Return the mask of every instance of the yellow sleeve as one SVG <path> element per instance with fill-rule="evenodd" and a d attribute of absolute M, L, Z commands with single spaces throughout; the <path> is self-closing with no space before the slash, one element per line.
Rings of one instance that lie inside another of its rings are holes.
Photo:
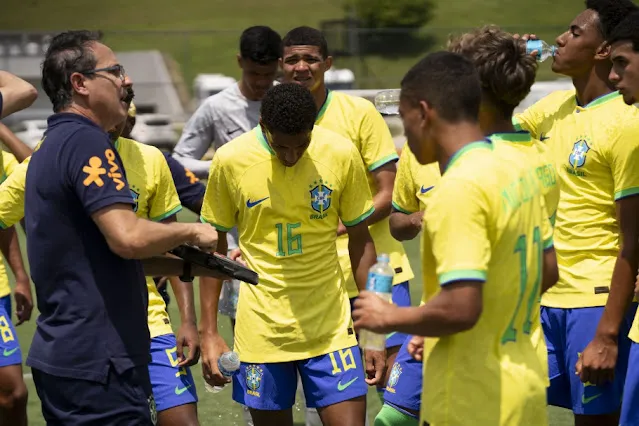
<path fill-rule="evenodd" d="M 15 167 L 19 164 L 15 156 L 12 154 L 5 151 L 2 151 L 3 159 L 3 163 L 5 174 L 7 177 L 14 171 Z"/>
<path fill-rule="evenodd" d="M 440 185 L 435 198 L 431 201 L 425 215 L 424 220 L 431 243 L 436 265 L 436 271 L 440 286 L 462 280 L 485 281 L 487 277 L 488 264 L 491 256 L 490 243 L 487 231 L 488 211 L 489 207 L 481 190 L 477 185 L 464 180 L 452 178 L 445 183 Z"/>
<path fill-rule="evenodd" d="M 547 206 L 544 197 L 541 197 L 541 202 L 543 214 L 542 215 L 542 225 L 541 230 L 542 234 L 543 248 L 544 250 L 548 250 L 554 246 L 553 237 L 553 225 L 551 217 L 549 216 Z"/>
<path fill-rule="evenodd" d="M 201 221 L 211 224 L 220 231 L 227 232 L 231 230 L 236 224 L 236 220 L 238 209 L 231 195 L 233 180 L 231 172 L 221 157 L 219 149 L 214 155 L 212 162 L 203 203 L 201 214 Z"/>
<path fill-rule="evenodd" d="M 608 149 L 604 154 L 609 163 L 612 174 L 614 185 L 614 198 L 617 200 L 629 196 L 639 194 L 639 175 L 636 168 L 639 163 L 639 123 L 633 122 L 619 127 L 619 132 L 616 138 L 612 139 Z"/>
<path fill-rule="evenodd" d="M 23 163 L 19 164 L 13 169 L 13 173 L 0 185 L 0 228 L 5 229 L 14 225 L 20 221 L 24 216 L 24 199 L 26 175 L 30 158 L 29 156 Z"/>
<path fill-rule="evenodd" d="M 367 182 L 366 173 L 364 166 L 357 150 L 353 144 L 351 151 L 351 156 L 350 163 L 344 171 L 342 186 L 342 192 L 340 196 L 339 211 L 340 218 L 345 226 L 353 226 L 359 224 L 371 215 L 374 211 L 372 196 Z"/>
<path fill-rule="evenodd" d="M 399 158 L 389 129 L 384 119 L 371 103 L 367 101 L 365 107 L 363 107 L 363 117 L 359 130 L 361 153 L 366 169 L 371 172 L 384 165 Z"/>
<path fill-rule="evenodd" d="M 397 172 L 394 185 L 392 197 L 392 205 L 396 210 L 406 214 L 414 213 L 419 211 L 419 201 L 416 197 L 415 192 L 415 188 L 414 177 L 412 173 L 412 164 L 411 160 L 413 155 L 406 143 L 402 151 L 397 167 Z"/>
<path fill-rule="evenodd" d="M 162 153 L 158 150 L 154 158 L 155 164 L 155 181 L 153 186 L 155 190 L 149 201 L 149 211 L 150 219 L 154 221 L 161 221 L 179 212 L 182 208 L 172 176 L 168 165 Z"/>

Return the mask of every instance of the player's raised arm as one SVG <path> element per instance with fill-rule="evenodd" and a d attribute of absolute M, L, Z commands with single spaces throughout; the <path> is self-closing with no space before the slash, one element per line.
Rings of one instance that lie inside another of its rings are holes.
<path fill-rule="evenodd" d="M 22 162 L 33 153 L 33 150 L 18 138 L 16 136 L 6 125 L 0 123 L 0 139 L 8 149 L 15 157 L 18 163 Z"/>
<path fill-rule="evenodd" d="M 0 119 L 26 108 L 33 104 L 37 97 L 37 90 L 31 84 L 8 72 L 0 70 Z"/>

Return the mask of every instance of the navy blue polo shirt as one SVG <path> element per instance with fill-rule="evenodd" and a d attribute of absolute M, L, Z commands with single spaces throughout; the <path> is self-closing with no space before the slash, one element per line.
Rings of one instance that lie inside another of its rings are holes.
<path fill-rule="evenodd" d="M 205 192 L 206 188 L 193 173 L 183 166 L 169 154 L 167 152 L 163 152 L 172 175 L 181 204 L 191 210 L 199 214 L 199 210 L 196 206 L 201 205 Z"/>
<path fill-rule="evenodd" d="M 108 135 L 93 122 L 77 114 L 61 113 L 49 117 L 46 137 L 38 150 L 34 152 L 26 175 L 25 212 L 28 258 L 40 313 L 26 364 L 51 375 L 105 382 L 111 365 L 120 373 L 134 366 L 147 365 L 150 357 L 150 337 L 147 322 L 148 295 L 141 263 L 136 260 L 126 260 L 113 253 L 90 214 L 116 203 L 134 205 L 119 155 L 110 141 Z"/>

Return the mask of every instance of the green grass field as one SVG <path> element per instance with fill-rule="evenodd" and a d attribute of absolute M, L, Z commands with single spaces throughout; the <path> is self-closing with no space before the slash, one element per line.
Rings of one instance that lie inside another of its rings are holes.
<path fill-rule="evenodd" d="M 196 365 L 192 369 L 198 388 L 200 400 L 198 410 L 201 426 L 223 425 L 228 426 L 243 426 L 241 411 L 238 405 L 232 401 L 230 388 L 216 394 L 211 394 L 204 391 L 200 365 Z M 26 380 L 29 390 L 29 426 L 44 426 L 45 424 L 41 414 L 40 405 L 33 383 L 29 375 L 30 369 L 25 366 Z M 20 326 L 17 330 L 23 353 L 25 359 L 29 348 L 35 327 L 35 320 L 37 316 L 37 310 L 35 310 L 31 321 Z M 553 408 L 549 408 L 550 426 L 567 426 L 572 425 L 572 414 L 566 410 Z M 419 247 L 418 239 L 405 244 L 412 265 L 416 276 L 420 278 Z M 369 391 L 368 406 L 369 416 L 372 421 L 379 409 L 380 404 L 374 390 Z M 411 293 L 413 304 L 419 303 L 421 295 L 421 280 L 416 278 L 411 284 Z M 221 319 L 221 331 L 228 343 L 232 344 L 230 324 L 226 317 Z M 171 303 L 169 309 L 171 317 L 176 322 L 172 325 L 177 330 L 179 315 L 175 303 Z M 303 426 L 303 411 L 298 403 L 294 411 L 297 424 Z M 185 212 L 180 215 L 180 220 L 187 221 L 194 221 L 197 217 L 189 212 Z M 199 314 L 199 299 L 196 285 L 196 310 Z M 22 231 L 20 232 L 23 251 L 25 246 Z"/>
<path fill-rule="evenodd" d="M 62 30 L 72 28 L 100 29 L 105 31 L 107 43 L 119 50 L 158 49 L 169 54 L 180 64 L 187 87 L 192 87 L 193 77 L 199 73 L 219 72 L 236 77 L 240 76 L 234 58 L 238 48 L 238 37 L 245 27 L 260 24 L 269 25 L 283 34 L 294 26 L 305 25 L 318 26 L 322 20 L 343 19 L 342 0 L 309 0 L 302 2 L 291 0 L 279 0 L 275 2 L 263 2 L 259 0 L 184 0 L 180 2 L 169 0 L 120 0 L 92 3 L 90 7 L 78 0 L 4 0 L 2 10 L 9 13 L 0 14 L 0 30 Z M 583 7 L 583 0 L 560 1 L 546 0 L 519 2 L 504 0 L 456 0 L 437 2 L 435 17 L 422 32 L 434 41 L 422 50 L 442 48 L 449 35 L 478 25 L 494 23 L 516 32 L 533 32 L 550 42 L 562 31 L 567 28 L 570 21 Z M 348 67 L 354 71 L 361 88 L 396 87 L 404 74 L 424 51 L 401 55 L 369 56 L 361 58 L 339 58 L 335 65 L 340 68 Z M 556 78 L 545 64 L 540 70 L 539 79 Z M 398 48 L 403 44 L 400 39 L 396 44 Z M 391 55 L 397 49 L 389 49 Z"/>

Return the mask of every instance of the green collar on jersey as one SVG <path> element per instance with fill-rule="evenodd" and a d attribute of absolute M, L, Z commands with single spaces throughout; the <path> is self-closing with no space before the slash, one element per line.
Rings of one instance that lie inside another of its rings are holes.
<path fill-rule="evenodd" d="M 599 97 L 595 99 L 588 104 L 584 106 L 579 106 L 578 100 L 575 95 L 575 101 L 578 108 L 586 109 L 595 107 L 603 104 L 611 100 L 613 100 L 621 96 L 620 91 L 616 91 Z"/>
<path fill-rule="evenodd" d="M 258 140 L 261 146 L 265 148 L 271 155 L 275 155 L 275 153 L 271 146 L 270 146 L 268 142 L 264 131 L 261 126 L 261 125 L 258 124 L 255 129 L 255 133 Z"/>
<path fill-rule="evenodd" d="M 322 118 L 328 106 L 332 99 L 332 91 L 331 91 L 327 89 L 326 92 L 326 98 L 317 115 L 316 119 L 316 123 L 320 121 Z"/>
<path fill-rule="evenodd" d="M 508 142 L 519 143 L 517 142 L 526 143 L 530 143 L 532 140 L 530 133 L 526 131 L 517 131 L 519 132 L 514 132 L 494 133 L 486 137 L 494 142 Z"/>
<path fill-rule="evenodd" d="M 444 173 L 452 166 L 454 162 L 455 162 L 465 154 L 470 151 L 477 149 L 492 149 L 492 145 L 489 140 L 483 140 L 481 141 L 475 141 L 468 144 L 463 147 L 453 154 L 450 159 L 444 171 Z"/>
<path fill-rule="evenodd" d="M 119 144 L 120 140 L 119 136 L 117 140 L 113 143 L 116 150 L 117 151 L 119 151 L 120 143 Z"/>

